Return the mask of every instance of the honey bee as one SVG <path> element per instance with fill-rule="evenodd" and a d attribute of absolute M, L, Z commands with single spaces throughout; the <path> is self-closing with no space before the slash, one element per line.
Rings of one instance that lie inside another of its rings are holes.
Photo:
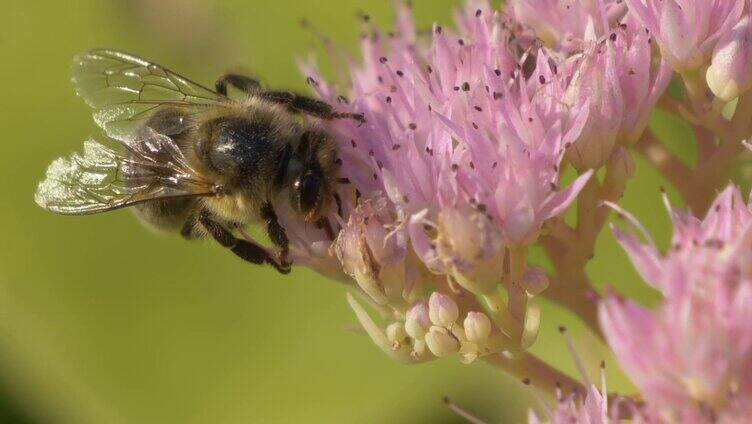
<path fill-rule="evenodd" d="M 287 196 L 292 207 L 306 222 L 320 222 L 336 196 L 335 185 L 338 181 L 336 145 L 329 135 L 295 114 L 304 114 L 321 119 L 352 119 L 365 123 L 363 114 L 338 112 L 328 103 L 286 91 L 265 90 L 255 79 L 239 74 L 227 74 L 218 79 L 213 90 L 192 81 L 158 64 L 115 50 L 94 50 L 76 56 L 73 61 L 72 80 L 78 93 L 94 111 L 94 119 L 107 136 L 85 141 L 83 152 L 53 161 L 37 190 L 35 200 L 43 208 L 63 215 L 83 215 L 130 207 L 143 222 L 159 230 L 178 232 L 188 239 L 209 236 L 244 260 L 257 264 L 270 264 L 283 274 L 290 271 L 288 238 L 272 206 L 275 196 Z M 263 223 L 271 240 L 280 250 L 273 253 L 244 234 L 243 227 L 253 223 Z M 228 87 L 234 87 L 245 93 L 241 100 L 228 96 Z"/>

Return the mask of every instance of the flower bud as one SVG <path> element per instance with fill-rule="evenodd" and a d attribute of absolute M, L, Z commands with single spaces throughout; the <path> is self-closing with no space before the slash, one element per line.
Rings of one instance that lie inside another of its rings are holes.
<path fill-rule="evenodd" d="M 482 342 L 486 340 L 490 334 L 492 329 L 490 320 L 484 313 L 478 312 L 469 312 L 464 321 L 464 327 L 467 339 L 472 342 Z"/>
<path fill-rule="evenodd" d="M 430 327 L 431 323 L 429 315 L 429 310 L 428 305 L 424 302 L 419 302 L 412 307 L 406 314 L 405 329 L 409 336 L 417 340 L 423 340 Z"/>
<path fill-rule="evenodd" d="M 720 38 L 713 53 L 711 66 L 707 69 L 706 78 L 709 87 L 717 97 L 727 102 L 736 98 L 741 94 L 752 88 L 752 19 L 746 15 L 733 29 Z"/>
<path fill-rule="evenodd" d="M 438 292 L 431 293 L 429 300 L 429 316 L 431 321 L 434 325 L 448 328 L 455 323 L 459 316 L 458 307 L 452 298 Z"/>
<path fill-rule="evenodd" d="M 665 60 L 655 61 L 653 55 L 653 47 L 651 43 L 651 35 L 642 29 L 642 25 L 638 24 L 630 14 L 620 29 L 614 29 L 613 36 L 613 43 L 616 50 L 616 69 L 618 74 L 614 76 L 619 82 L 624 102 L 623 116 L 617 140 L 627 146 L 631 146 L 639 140 L 647 127 L 651 113 L 654 109 L 655 105 L 667 88 L 674 72 Z"/>
<path fill-rule="evenodd" d="M 613 78 L 616 73 L 616 49 L 610 40 L 603 46 L 597 45 L 592 47 L 579 65 L 572 70 L 572 82 L 565 94 L 566 102 L 578 108 L 585 107 L 589 108 L 588 119 L 579 137 L 569 149 L 567 155 L 573 166 L 580 171 L 601 168 L 609 158 L 616 142 L 616 138 L 621 125 L 624 109 L 624 99 L 618 78 Z"/>
<path fill-rule="evenodd" d="M 339 234 L 334 244 L 337 257 L 340 261 L 346 274 L 350 275 L 364 291 L 377 303 L 382 305 L 395 300 L 401 300 L 406 276 L 405 266 L 406 246 L 406 236 L 400 231 L 392 233 L 390 227 L 394 224 L 385 199 L 380 198 L 375 200 L 367 200 L 359 205 Z"/>
<path fill-rule="evenodd" d="M 527 267 L 523 276 L 522 284 L 527 292 L 532 295 L 537 295 L 543 292 L 549 286 L 549 280 L 544 270 L 539 267 L 531 266 L 533 267 Z"/>
<path fill-rule="evenodd" d="M 395 322 L 386 327 L 386 331 L 387 339 L 391 342 L 394 347 L 398 348 L 404 342 L 407 337 L 407 333 L 403 324 L 398 322 Z"/>
<path fill-rule="evenodd" d="M 448 330 L 442 327 L 432 326 L 426 335 L 425 338 L 426 343 L 430 351 L 437 357 L 444 357 L 453 354 L 459 350 L 459 343 L 453 336 L 449 334 Z"/>
<path fill-rule="evenodd" d="M 728 34 L 741 17 L 747 2 L 739 0 L 630 0 L 626 0 L 630 12 L 649 32 L 660 48 L 661 56 L 670 63 L 675 70 L 684 73 L 698 69 L 704 65 L 719 35 Z"/>

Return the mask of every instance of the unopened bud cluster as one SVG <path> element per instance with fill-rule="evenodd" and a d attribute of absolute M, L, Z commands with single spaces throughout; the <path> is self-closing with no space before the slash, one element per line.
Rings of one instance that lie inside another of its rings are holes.
<path fill-rule="evenodd" d="M 489 341 L 492 331 L 492 324 L 487 315 L 482 312 L 469 311 L 462 320 L 458 306 L 451 297 L 436 291 L 430 295 L 428 305 L 424 302 L 418 302 L 409 309 L 404 320 L 391 323 L 386 328 L 386 336 L 391 344 L 390 349 L 398 350 L 407 345 L 411 347 L 409 354 L 412 360 L 424 360 L 429 354 L 438 357 L 444 357 L 460 352 L 463 362 L 471 362 L 482 354 L 491 352 Z"/>

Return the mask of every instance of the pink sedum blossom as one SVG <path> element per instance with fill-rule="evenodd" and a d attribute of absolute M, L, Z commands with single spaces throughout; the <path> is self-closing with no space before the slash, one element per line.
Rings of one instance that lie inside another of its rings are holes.
<path fill-rule="evenodd" d="M 618 141 L 626 145 L 633 145 L 640 137 L 646 129 L 649 117 L 660 97 L 664 94 L 674 74 L 668 62 L 662 59 L 657 61 L 653 60 L 651 36 L 643 30 L 637 21 L 630 15 L 608 36 L 613 44 L 607 47 L 615 51 L 615 68 L 624 107 L 621 123 L 618 133 Z"/>
<path fill-rule="evenodd" d="M 334 249 L 345 273 L 353 278 L 364 292 L 368 294 L 376 303 L 383 304 L 411 296 L 404 290 L 410 290 L 415 283 L 410 277 L 406 258 L 407 254 L 406 235 L 398 228 L 394 228 L 394 222 L 385 206 L 386 199 L 367 199 L 359 204 L 343 227 L 334 243 Z"/>
<path fill-rule="evenodd" d="M 440 274 L 466 276 L 482 282 L 478 272 L 490 263 L 501 264 L 504 246 L 529 244 L 535 240 L 544 221 L 563 214 L 592 173 L 586 172 L 569 186 L 560 188 L 558 179 L 565 148 L 575 142 L 586 121 L 588 108 L 563 105 L 560 100 L 568 83 L 544 49 L 536 52 L 537 70 L 526 79 L 518 70 L 518 59 L 507 43 L 511 35 L 500 15 L 483 2 L 475 2 L 458 16 L 460 34 L 436 26 L 428 43 L 419 42 L 409 7 L 400 5 L 397 30 L 390 37 L 371 27 L 362 39 L 363 63 L 352 65 L 352 102 L 346 103 L 312 66 L 304 67 L 315 90 L 325 100 L 366 115 L 365 125 L 343 119 L 326 123 L 326 129 L 338 140 L 343 174 L 361 194 L 381 193 L 385 200 L 382 206 L 394 219 L 393 228 L 409 227 L 407 242 L 430 271 Z M 351 202 L 355 199 L 344 187 L 340 197 Z M 354 211 L 355 206 L 348 202 L 344 212 Z M 340 219 L 331 214 L 330 222 Z M 498 283 L 498 268 L 493 283 Z"/>
<path fill-rule="evenodd" d="M 594 385 L 590 386 L 583 402 L 579 396 L 571 395 L 559 400 L 552 410 L 546 410 L 544 416 L 545 419 L 541 419 L 536 413 L 530 411 L 528 419 L 528 424 L 570 424 L 574 423 L 581 424 L 601 424 L 618 423 L 619 421 L 613 417 L 613 412 L 609 414 L 608 400 L 607 396 Z"/>
<path fill-rule="evenodd" d="M 719 37 L 729 32 L 733 26 L 737 24 L 745 7 L 745 0 L 625 0 L 631 12 L 651 33 L 660 47 L 663 58 L 669 62 L 675 70 L 681 72 L 694 70 L 706 64 Z"/>
<path fill-rule="evenodd" d="M 741 251 L 749 241 L 752 221 L 752 212 L 737 187 L 730 186 L 718 195 L 705 218 L 701 220 L 688 213 L 676 210 L 667 204 L 672 220 L 674 231 L 671 243 L 672 247 L 666 255 L 662 255 L 646 233 L 647 243 L 643 243 L 633 234 L 615 230 L 617 238 L 627 252 L 643 278 L 666 296 L 670 296 L 673 290 L 681 290 L 684 286 L 675 286 L 676 281 L 669 272 L 677 262 L 685 267 L 697 266 L 694 271 L 702 270 L 704 276 L 717 276 L 716 272 L 724 270 L 733 265 L 730 255 Z M 725 258 L 725 261 L 697 261 L 698 256 L 704 259 L 716 259 Z"/>
<path fill-rule="evenodd" d="M 579 49 L 582 41 L 586 39 L 588 31 L 591 36 L 599 37 L 607 34 L 609 30 L 626 12 L 624 2 L 615 0 L 582 1 L 576 0 L 509 0 L 506 10 L 510 17 L 532 30 L 535 36 L 547 46 L 567 52 L 571 52 Z"/>
<path fill-rule="evenodd" d="M 713 422 L 740 422 L 752 412 L 752 306 L 752 258 L 749 253 L 752 246 L 752 213 L 736 187 L 731 186 L 719 195 L 703 221 L 685 213 L 671 210 L 674 227 L 673 248 L 661 255 L 653 243 L 641 244 L 635 236 L 616 232 L 643 277 L 664 294 L 664 300 L 656 310 L 651 310 L 611 293 L 600 306 L 601 325 L 609 343 L 623 367 L 639 389 L 650 411 L 670 422 L 698 423 Z"/>
<path fill-rule="evenodd" d="M 632 18 L 610 30 L 606 36 L 596 39 L 587 39 L 581 44 L 583 53 L 570 56 L 565 69 L 571 76 L 564 98 L 566 103 L 575 107 L 590 108 L 587 124 L 569 152 L 569 160 L 578 169 L 597 169 L 606 164 L 618 142 L 628 145 L 634 144 L 644 131 L 651 111 L 668 86 L 673 72 L 665 61 L 653 62 L 650 38 Z"/>
<path fill-rule="evenodd" d="M 578 170 L 597 169 L 604 165 L 609 158 L 616 144 L 616 138 L 622 123 L 625 108 L 624 99 L 617 72 L 617 52 L 612 40 L 608 39 L 603 42 L 590 42 L 581 58 L 576 57 L 572 72 L 572 80 L 565 94 L 565 102 L 590 108 L 587 123 L 580 136 L 569 152 L 569 159 Z"/>

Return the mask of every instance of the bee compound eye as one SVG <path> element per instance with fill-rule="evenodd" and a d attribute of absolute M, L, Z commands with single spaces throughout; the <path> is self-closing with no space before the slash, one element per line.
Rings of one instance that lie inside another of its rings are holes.
<path fill-rule="evenodd" d="M 308 215 L 317 209 L 319 205 L 321 197 L 320 193 L 322 184 L 322 179 L 317 175 L 309 173 L 302 176 L 296 183 L 298 202 L 298 208 L 301 213 Z"/>

